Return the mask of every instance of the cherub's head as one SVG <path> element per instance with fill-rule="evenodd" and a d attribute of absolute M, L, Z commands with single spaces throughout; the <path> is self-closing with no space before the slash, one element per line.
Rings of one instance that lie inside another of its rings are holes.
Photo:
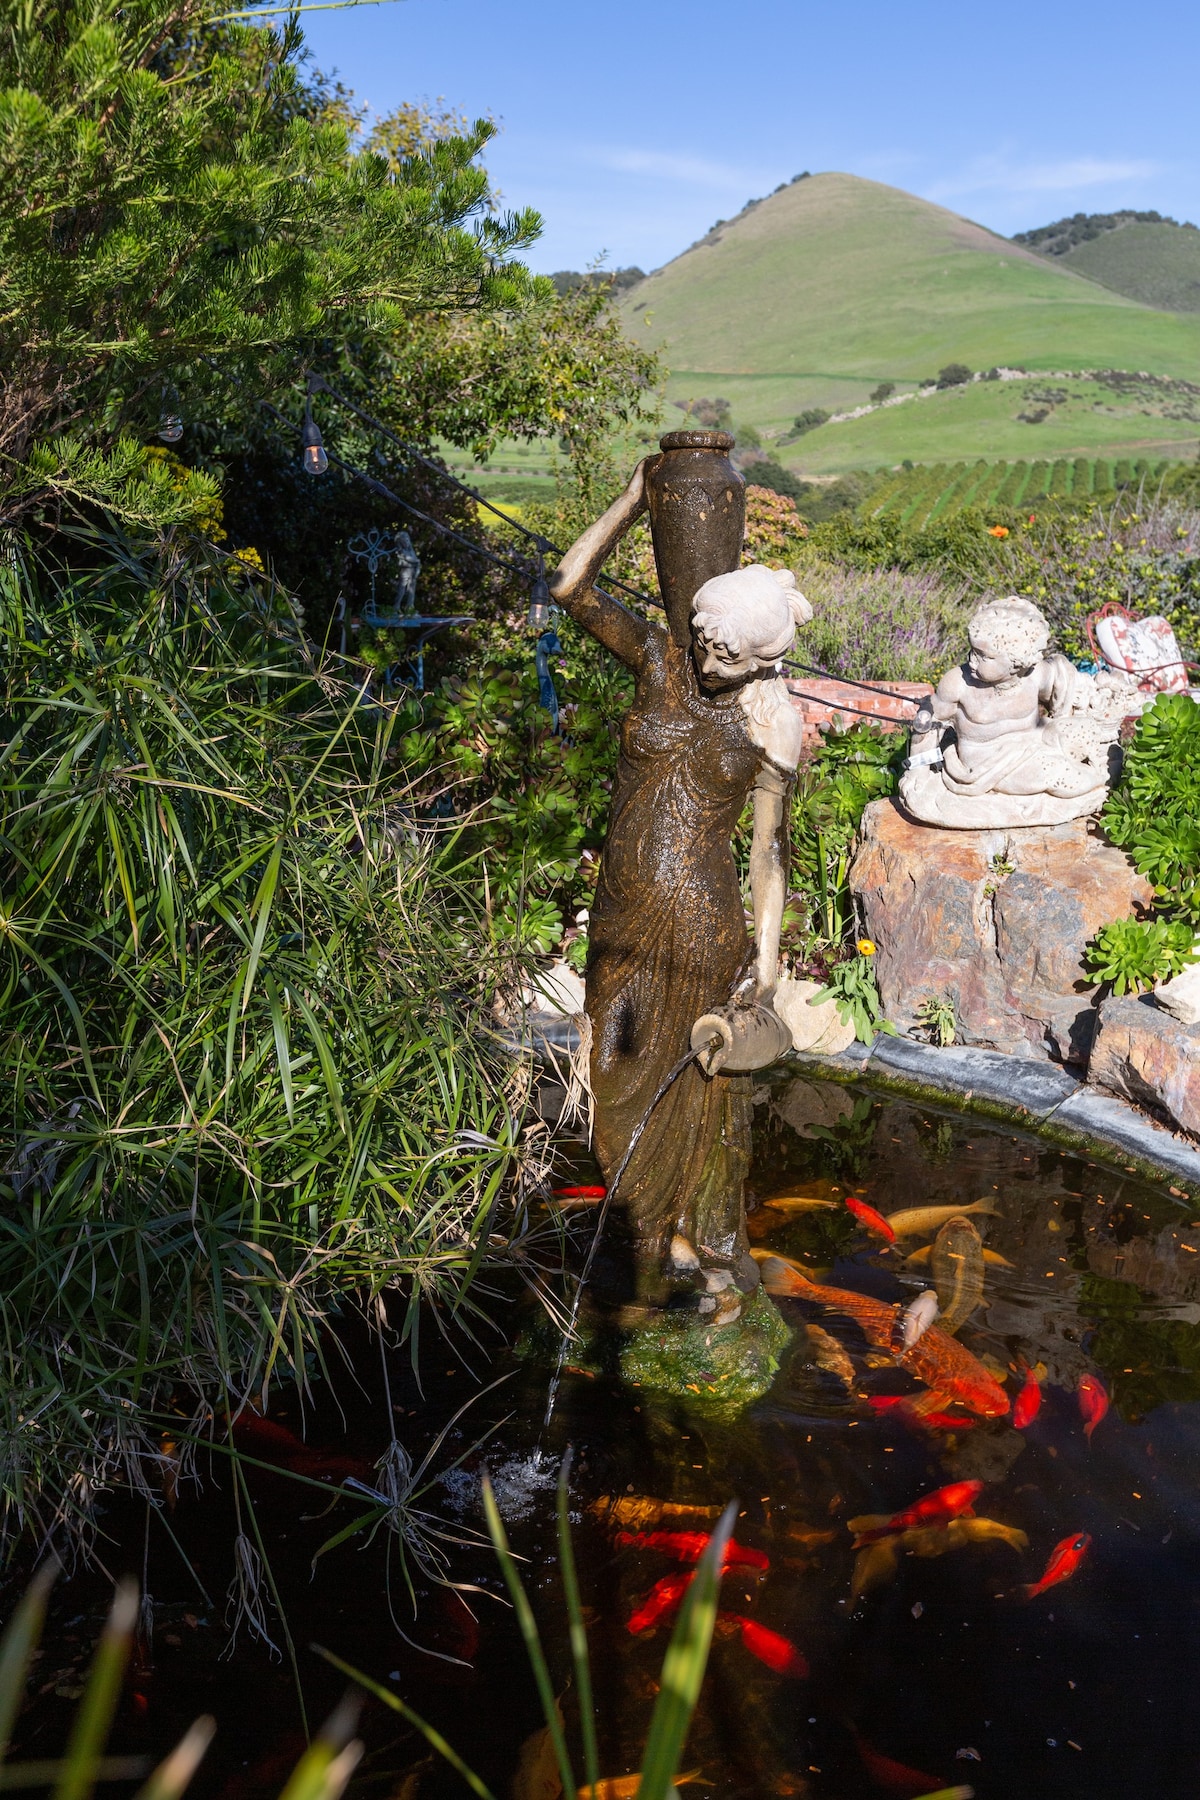
<path fill-rule="evenodd" d="M 990 685 L 1027 674 L 1041 661 L 1049 641 L 1049 630 L 1043 615 L 1032 602 L 1015 595 L 1000 600 L 986 603 L 977 609 L 968 624 L 968 636 L 971 647 L 968 664 L 977 680 Z"/>
<path fill-rule="evenodd" d="M 702 585 L 693 598 L 691 619 L 693 656 L 702 685 L 711 692 L 739 686 L 760 670 L 775 665 L 793 645 L 796 626 L 812 619 L 812 606 L 797 589 L 794 575 L 788 570 L 775 570 L 756 564 L 713 578 Z"/>

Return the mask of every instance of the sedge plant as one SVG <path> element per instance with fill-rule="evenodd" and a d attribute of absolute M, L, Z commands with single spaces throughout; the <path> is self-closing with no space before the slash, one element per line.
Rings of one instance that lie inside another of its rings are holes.
<path fill-rule="evenodd" d="M 95 539 L 68 572 L 14 549 L 0 569 L 0 1072 L 5 1112 L 0 1170 L 0 1538 L 32 1527 L 87 1541 L 96 1491 L 115 1482 L 161 1497 L 164 1429 L 178 1443 L 227 1433 L 229 1416 L 248 1403 L 265 1410 L 274 1383 L 286 1378 L 305 1400 L 326 1365 L 332 1316 L 385 1294 L 415 1357 L 422 1321 L 471 1327 L 471 1287 L 485 1259 L 506 1255 L 528 1145 L 522 1133 L 526 1072 L 495 1044 L 489 1004 L 513 961 L 492 943 L 453 833 L 417 815 L 389 712 L 362 708 L 358 691 L 311 662 L 288 606 L 271 584 L 223 557 Z"/>

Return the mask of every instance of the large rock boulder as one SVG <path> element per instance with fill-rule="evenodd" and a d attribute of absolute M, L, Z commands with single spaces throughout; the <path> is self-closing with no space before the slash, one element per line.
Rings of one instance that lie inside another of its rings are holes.
<path fill-rule="evenodd" d="M 1088 1084 L 1147 1108 L 1192 1137 L 1200 1139 L 1200 1024 L 1181 1022 L 1148 997 L 1110 997 L 1102 1003 L 1088 1071 Z"/>
<path fill-rule="evenodd" d="M 959 1042 L 1026 1056 L 1086 1062 L 1094 1029 L 1096 991 L 1082 966 L 1085 946 L 1103 924 L 1132 914 L 1152 901 L 1152 890 L 1120 851 L 1105 843 L 1082 819 L 1058 826 L 970 831 L 935 827 L 910 821 L 894 801 L 875 801 L 866 810 L 850 878 L 866 932 L 876 945 L 876 971 L 886 1015 L 902 1032 L 914 1028 L 922 1002 L 935 995 L 954 1004 Z"/>

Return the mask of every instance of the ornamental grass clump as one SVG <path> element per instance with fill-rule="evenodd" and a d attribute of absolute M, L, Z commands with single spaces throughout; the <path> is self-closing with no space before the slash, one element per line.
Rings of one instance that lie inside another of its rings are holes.
<path fill-rule="evenodd" d="M 95 539 L 71 546 L 76 573 L 41 563 L 11 539 L 0 574 L 3 673 L 0 769 L 0 1080 L 5 1098 L 0 1173 L 0 1541 L 27 1526 L 87 1539 L 96 1489 L 123 1481 L 153 1496 L 161 1488 L 163 1423 L 176 1440 L 225 1435 L 230 1411 L 265 1404 L 279 1378 L 307 1389 L 333 1341 L 323 1327 L 340 1308 L 392 1288 L 415 1356 L 422 1305 L 462 1318 L 481 1259 L 506 1241 L 506 1197 L 521 1164 L 521 1071 L 488 1044 L 488 1007 L 504 969 L 460 866 L 454 838 L 420 822 L 395 747 L 392 715 L 310 662 L 294 616 L 273 586 L 230 558 Z"/>

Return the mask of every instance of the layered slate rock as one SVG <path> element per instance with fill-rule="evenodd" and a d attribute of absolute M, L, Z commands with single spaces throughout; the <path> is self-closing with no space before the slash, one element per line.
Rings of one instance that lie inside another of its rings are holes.
<path fill-rule="evenodd" d="M 1086 1063 L 1095 1024 L 1096 989 L 1087 979 L 1083 962 L 1085 946 L 1103 924 L 1135 913 L 1152 902 L 1152 890 L 1119 850 L 1107 844 L 1082 819 L 1056 826 L 972 831 L 940 828 L 911 821 L 894 800 L 873 802 L 866 810 L 850 879 L 866 933 L 876 946 L 875 967 L 886 1016 L 902 1032 L 917 1029 L 921 1004 L 932 997 L 950 1001 L 955 1011 L 958 1043 L 1024 1056 Z"/>
<path fill-rule="evenodd" d="M 1200 1139 L 1200 1024 L 1184 1023 L 1154 1003 L 1149 997 L 1110 997 L 1102 1003 L 1088 1071 L 1089 1084 L 1103 1091 L 1140 1104 L 1192 1137 Z"/>

